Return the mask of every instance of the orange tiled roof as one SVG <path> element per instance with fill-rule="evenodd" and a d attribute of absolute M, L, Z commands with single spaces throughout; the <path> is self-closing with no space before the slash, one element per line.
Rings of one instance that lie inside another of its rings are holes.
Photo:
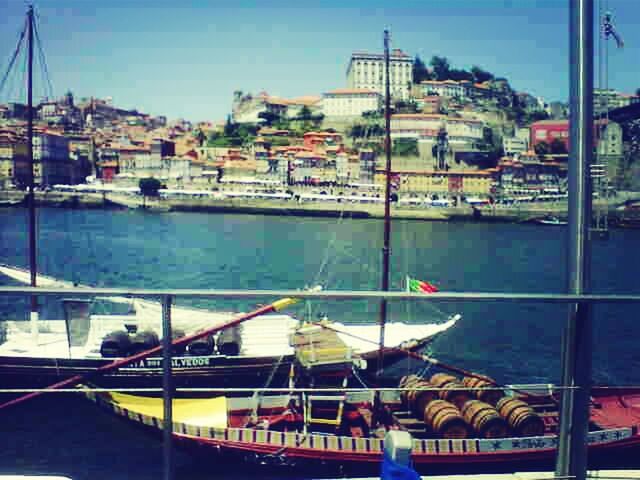
<path fill-rule="evenodd" d="M 377 92 L 367 89 L 358 89 L 338 88 L 340 89 L 335 89 L 331 91 L 327 92 L 327 94 L 336 95 L 343 95 L 366 94 L 377 94 Z"/>

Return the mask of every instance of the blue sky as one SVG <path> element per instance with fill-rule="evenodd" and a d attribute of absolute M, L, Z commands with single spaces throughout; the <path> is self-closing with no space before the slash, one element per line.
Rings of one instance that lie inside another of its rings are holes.
<path fill-rule="evenodd" d="M 504 0 L 334 1 L 254 1 L 40 0 L 35 4 L 54 94 L 60 95 L 70 89 L 79 98 L 84 96 L 113 97 L 115 104 L 173 118 L 182 117 L 198 121 L 223 119 L 230 110 L 232 92 L 236 89 L 253 92 L 264 90 L 283 97 L 318 94 L 346 85 L 346 67 L 352 50 L 382 51 L 382 31 L 386 26 L 392 31 L 392 46 L 427 61 L 435 54 L 448 57 L 453 66 L 467 68 L 477 64 L 499 76 L 507 77 L 514 88 L 553 100 L 566 100 L 568 89 L 568 0 Z M 636 0 L 596 0 L 596 8 L 606 1 L 626 45 L 619 51 L 611 44 L 609 87 L 632 93 L 639 85 L 640 32 L 636 27 L 640 12 L 640 3 Z M 0 0 L 0 67 L 2 75 L 16 42 L 27 4 L 24 0 Z M 0 101 L 7 101 L 10 94 L 1 91 Z"/>

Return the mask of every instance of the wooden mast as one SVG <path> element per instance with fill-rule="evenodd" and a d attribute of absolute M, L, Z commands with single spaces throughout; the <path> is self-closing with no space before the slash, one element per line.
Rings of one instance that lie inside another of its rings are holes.
<path fill-rule="evenodd" d="M 29 167 L 28 170 L 28 192 L 27 197 L 29 220 L 29 236 L 30 284 L 32 287 L 36 287 L 37 266 L 36 261 L 37 256 L 36 249 L 36 217 L 35 208 L 34 179 L 33 136 L 33 28 L 34 24 L 33 11 L 33 6 L 30 5 L 27 12 L 28 54 L 27 105 L 27 146 Z M 33 340 L 37 342 L 38 330 L 38 312 L 37 297 L 31 294 L 31 307 L 30 314 L 31 332 Z"/>
<path fill-rule="evenodd" d="M 390 215 L 390 202 L 391 184 L 390 180 L 391 168 L 391 150 L 390 127 L 390 95 L 389 50 L 389 31 L 385 29 L 384 34 L 384 54 L 385 76 L 385 147 L 386 161 L 385 176 L 386 180 L 385 199 L 384 234 L 382 271 L 381 290 L 385 292 L 389 290 L 389 270 L 390 248 L 390 232 L 391 228 Z M 379 316 L 380 334 L 377 373 L 378 377 L 382 375 L 386 316 L 387 312 L 387 299 L 382 299 L 380 305 L 380 318 Z"/>

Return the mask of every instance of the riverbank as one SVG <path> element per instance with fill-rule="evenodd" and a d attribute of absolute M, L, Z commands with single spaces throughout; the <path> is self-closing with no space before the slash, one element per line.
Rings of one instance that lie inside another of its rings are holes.
<path fill-rule="evenodd" d="M 287 201 L 256 199 L 214 199 L 206 198 L 184 199 L 153 199 L 127 195 L 66 192 L 36 192 L 36 202 L 38 206 L 87 209 L 107 209 L 130 208 L 159 212 L 239 213 L 261 215 L 339 218 L 384 218 L 384 205 L 329 202 L 317 203 L 299 203 L 292 200 Z M 567 215 L 566 204 L 555 203 L 529 204 L 525 206 L 502 206 L 474 208 L 466 205 L 457 207 L 415 207 L 392 205 L 391 216 L 395 219 L 434 221 L 524 222 L 549 215 L 564 219 Z M 15 191 L 0 191 L 0 207 L 18 206 L 24 204 L 25 192 Z M 612 224 L 628 224 L 629 214 L 619 211 L 610 204 L 608 213 Z"/>

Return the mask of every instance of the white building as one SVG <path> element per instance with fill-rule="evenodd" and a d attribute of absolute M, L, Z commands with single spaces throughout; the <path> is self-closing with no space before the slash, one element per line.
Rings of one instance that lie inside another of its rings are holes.
<path fill-rule="evenodd" d="M 441 97 L 450 98 L 456 97 L 465 98 L 469 96 L 469 88 L 474 85 L 468 81 L 460 81 L 460 82 L 452 80 L 439 81 L 433 80 L 426 80 L 419 83 L 422 96 L 429 96 L 435 94 Z"/>
<path fill-rule="evenodd" d="M 436 141 L 439 130 L 444 127 L 447 132 L 449 145 L 456 150 L 472 149 L 475 143 L 483 139 L 483 121 L 467 118 L 451 118 L 443 115 L 425 114 L 397 114 L 391 116 L 391 138 L 413 138 L 418 139 L 420 143 L 431 143 Z"/>
<path fill-rule="evenodd" d="M 336 89 L 323 95 L 323 112 L 326 117 L 359 117 L 365 112 L 378 110 L 380 106 L 381 96 L 378 92 L 365 89 Z"/>
<path fill-rule="evenodd" d="M 347 70 L 347 88 L 352 89 L 366 89 L 375 91 L 384 97 L 386 78 L 385 67 L 383 54 L 377 54 L 354 52 L 351 57 Z M 405 100 L 409 98 L 412 85 L 412 71 L 413 61 L 411 57 L 399 49 L 394 49 L 390 54 L 389 62 L 390 82 L 390 93 L 393 98 Z"/>
<path fill-rule="evenodd" d="M 528 140 L 523 138 L 513 137 L 503 137 L 503 150 L 506 155 L 510 155 L 522 153 L 526 152 L 528 149 Z"/>

